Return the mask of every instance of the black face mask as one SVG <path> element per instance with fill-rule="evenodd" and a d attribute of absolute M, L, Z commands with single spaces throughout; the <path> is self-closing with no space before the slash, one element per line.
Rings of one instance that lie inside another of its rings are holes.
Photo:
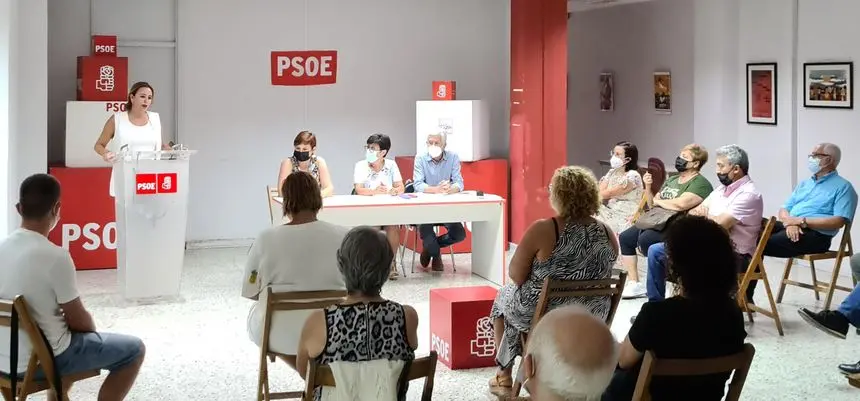
<path fill-rule="evenodd" d="M 306 151 L 302 152 L 303 151 L 294 151 L 294 157 L 297 161 L 302 162 L 306 161 L 310 159 L 310 152 Z"/>
<path fill-rule="evenodd" d="M 687 170 L 688 170 L 687 164 L 689 163 L 688 161 L 678 156 L 675 161 L 675 167 L 678 172 L 683 172 Z"/>
<path fill-rule="evenodd" d="M 731 185 L 733 182 L 733 180 L 729 178 L 729 177 L 727 173 L 719 173 L 718 172 L 717 177 L 719 181 L 722 185 L 727 186 Z"/>

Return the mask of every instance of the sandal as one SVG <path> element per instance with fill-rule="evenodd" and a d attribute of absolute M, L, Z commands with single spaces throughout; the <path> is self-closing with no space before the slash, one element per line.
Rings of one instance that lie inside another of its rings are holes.
<path fill-rule="evenodd" d="M 392 268 L 389 274 L 388 280 L 396 280 L 399 278 L 399 274 L 395 266 L 393 265 L 392 264 Z"/>

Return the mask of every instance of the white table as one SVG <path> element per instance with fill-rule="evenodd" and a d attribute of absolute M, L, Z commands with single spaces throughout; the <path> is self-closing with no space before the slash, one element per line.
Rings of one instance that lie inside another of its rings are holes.
<path fill-rule="evenodd" d="M 323 199 L 323 208 L 317 217 L 321 220 L 348 227 L 363 225 L 375 226 L 443 223 L 458 222 L 471 222 L 472 242 L 471 268 L 473 273 L 499 285 L 503 285 L 507 279 L 505 245 L 505 200 L 497 195 L 486 194 L 478 197 L 474 192 L 467 191 L 462 193 L 446 195 L 415 193 L 413 198 L 387 195 L 364 196 L 354 195 L 337 195 Z"/>

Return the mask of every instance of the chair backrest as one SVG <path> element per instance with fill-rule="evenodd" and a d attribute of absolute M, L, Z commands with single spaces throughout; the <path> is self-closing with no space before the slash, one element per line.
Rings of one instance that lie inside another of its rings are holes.
<path fill-rule="evenodd" d="M 38 367 L 40 367 L 45 377 L 50 378 L 49 383 L 61 401 L 63 392 L 60 377 L 55 369 L 53 350 L 49 346 L 41 330 L 30 315 L 26 301 L 23 296 L 17 296 L 12 300 L 0 299 L 0 327 L 7 327 L 11 330 L 13 326 L 13 308 L 17 317 L 17 323 L 19 330 L 23 330 L 26 334 L 32 347 L 32 353 L 28 355 L 19 355 L 18 358 L 28 358 L 28 367 L 26 372 L 17 372 L 18 374 L 25 373 L 20 388 L 28 389 L 30 383 L 35 380 L 35 375 Z"/>
<path fill-rule="evenodd" d="M 607 324 L 611 325 L 618 306 L 627 276 L 627 272 L 617 269 L 612 269 L 611 278 L 600 280 L 584 280 L 580 281 L 556 280 L 549 278 L 545 279 L 532 320 L 532 328 L 534 328 L 541 317 L 546 313 L 551 301 L 558 298 L 604 296 L 609 296 L 611 300 L 611 307 L 606 319 Z"/>
<path fill-rule="evenodd" d="M 649 194 L 643 192 L 636 210 L 631 220 L 634 224 L 638 220 L 641 215 L 645 212 L 648 202 L 647 201 Z"/>
<path fill-rule="evenodd" d="M 267 186 L 267 203 L 270 215 L 270 219 L 273 225 L 275 224 L 276 220 L 276 216 L 280 216 L 281 210 L 280 205 L 273 199 L 280 196 L 279 192 L 277 188 L 271 186 Z"/>
<path fill-rule="evenodd" d="M 851 239 L 851 233 L 852 223 L 849 221 L 844 224 L 842 231 L 842 236 L 839 247 L 837 250 L 837 252 L 845 250 L 844 254 L 849 256 L 853 254 L 853 243 Z"/>
<path fill-rule="evenodd" d="M 271 287 L 266 287 L 267 295 L 262 344 L 261 348 L 263 353 L 268 353 L 269 334 L 273 316 L 275 311 L 309 310 L 322 309 L 337 304 L 343 301 L 347 294 L 345 290 L 309 291 L 281 292 L 273 292 Z"/>
<path fill-rule="evenodd" d="M 650 400 L 650 384 L 653 376 L 697 376 L 733 372 L 725 401 L 738 401 L 751 365 L 755 352 L 755 347 L 747 342 L 739 353 L 723 357 L 704 359 L 657 359 L 651 351 L 646 351 L 638 378 L 636 387 L 632 401 L 639 401 Z"/>
<path fill-rule="evenodd" d="M 652 176 L 652 182 L 651 189 L 652 195 L 656 195 L 659 191 L 665 182 L 666 178 L 666 171 L 664 163 L 658 158 L 653 157 L 648 159 L 648 170 Z"/>
<path fill-rule="evenodd" d="M 437 355 L 436 351 L 431 351 L 427 357 L 419 358 L 404 366 L 404 370 L 408 368 L 405 378 L 402 382 L 406 382 L 422 378 L 426 378 L 421 399 L 423 401 L 430 401 L 432 396 L 437 359 Z M 331 369 L 328 365 L 319 365 L 313 357 L 309 362 L 308 371 L 306 377 L 306 389 L 304 399 L 306 401 L 312 401 L 314 398 L 314 389 L 319 386 L 325 386 L 332 387 L 336 386 L 335 379 Z"/>

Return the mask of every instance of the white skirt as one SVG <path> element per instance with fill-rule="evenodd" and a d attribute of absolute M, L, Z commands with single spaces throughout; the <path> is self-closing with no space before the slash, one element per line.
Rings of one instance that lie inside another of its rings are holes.
<path fill-rule="evenodd" d="M 296 355 L 302 330 L 305 322 L 309 316 L 315 310 L 296 310 L 294 311 L 279 311 L 274 313 L 271 325 L 269 339 L 269 350 L 273 352 L 289 355 Z M 247 321 L 247 328 L 250 339 L 260 348 L 262 342 L 265 319 L 265 304 L 261 304 L 257 301 L 250 309 Z"/>

